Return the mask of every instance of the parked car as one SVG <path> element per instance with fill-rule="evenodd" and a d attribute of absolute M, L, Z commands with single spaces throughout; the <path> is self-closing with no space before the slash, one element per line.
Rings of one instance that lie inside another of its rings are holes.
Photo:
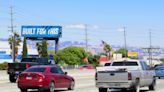
<path fill-rule="evenodd" d="M 84 65 L 80 66 L 80 68 L 78 69 L 83 70 L 90 70 L 94 69 L 93 65 L 87 64 L 89 65 Z"/>
<path fill-rule="evenodd" d="M 55 92 L 53 91 L 57 88 L 68 88 L 68 90 L 73 90 L 74 88 L 75 83 L 74 78 L 68 75 L 67 76 L 67 72 L 63 72 L 63 71 L 59 66 L 55 65 L 35 65 L 37 66 L 33 66 L 29 68 L 20 74 L 18 77 L 17 84 L 18 82 L 18 88 L 20 88 L 21 92 L 27 92 L 29 88 L 30 89 L 38 89 L 39 91 L 40 92 L 40 91 L 47 92 L 47 91 L 50 92 Z"/>
<path fill-rule="evenodd" d="M 108 88 L 111 89 L 115 89 L 130 90 L 130 92 L 139 92 L 141 86 L 142 87 L 148 87 L 150 91 L 151 90 L 155 90 L 156 83 L 155 72 L 155 71 L 150 69 L 146 64 L 144 61 L 128 59 L 124 59 L 126 60 L 122 60 L 112 61 L 110 65 L 111 66 L 105 67 L 98 67 L 96 68 L 96 72 L 95 76 L 96 86 L 99 90 L 99 92 L 107 92 Z"/>
<path fill-rule="evenodd" d="M 162 66 L 156 66 L 155 68 L 156 78 L 157 76 L 160 80 L 161 77 L 164 77 L 164 65 L 160 65 Z"/>

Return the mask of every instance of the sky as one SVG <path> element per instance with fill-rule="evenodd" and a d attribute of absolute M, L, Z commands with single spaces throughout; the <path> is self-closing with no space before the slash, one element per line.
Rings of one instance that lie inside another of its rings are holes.
<path fill-rule="evenodd" d="M 63 28 L 63 33 L 62 37 L 59 41 L 76 41 L 85 42 L 85 28 L 87 28 L 88 38 L 88 44 L 92 44 L 96 45 L 101 44 L 102 40 L 110 44 L 115 45 L 124 45 L 124 32 L 118 30 L 125 27 L 127 46 L 140 46 L 149 47 L 149 32 L 151 29 L 151 38 L 152 46 L 156 47 L 161 46 L 159 47 L 164 47 L 164 17 L 163 19 L 164 13 L 163 11 L 164 7 L 164 0 L 0 0 L 0 38 L 8 38 L 10 34 L 10 6 L 13 6 L 13 17 L 14 21 L 13 22 L 15 27 L 14 30 L 20 33 L 21 27 L 23 25 L 61 25 Z M 83 25 L 87 25 L 86 27 Z"/>

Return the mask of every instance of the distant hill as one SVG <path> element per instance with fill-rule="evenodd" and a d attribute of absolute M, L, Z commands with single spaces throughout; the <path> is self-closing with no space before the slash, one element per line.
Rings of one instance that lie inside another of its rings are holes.
<path fill-rule="evenodd" d="M 73 41 L 64 41 L 59 43 L 59 47 L 60 49 L 68 46 L 78 46 L 85 47 L 85 42 Z M 88 46 L 90 51 L 94 52 L 95 53 L 99 53 L 103 52 L 102 45 L 103 44 L 99 44 L 99 45 L 94 46 L 96 45 L 90 45 Z M 129 46 L 127 47 L 129 51 L 138 52 L 139 52 L 141 56 L 146 55 L 147 57 L 148 53 L 144 53 L 142 50 L 142 47 L 131 47 Z M 34 49 L 36 48 L 36 41 L 29 41 L 31 40 L 27 41 L 28 47 Z M 48 49 L 51 50 L 55 49 L 55 45 L 54 41 L 50 41 L 48 42 L 49 46 L 48 44 Z M 151 55 L 155 56 L 159 56 L 160 54 L 164 54 L 164 48 L 161 48 L 159 53 L 154 53 Z M 112 45 L 112 48 L 118 50 L 116 49 L 123 48 L 123 46 L 119 45 Z M 0 42 L 1 41 L 8 43 L 7 41 L 9 40 L 2 38 L 0 38 Z"/>

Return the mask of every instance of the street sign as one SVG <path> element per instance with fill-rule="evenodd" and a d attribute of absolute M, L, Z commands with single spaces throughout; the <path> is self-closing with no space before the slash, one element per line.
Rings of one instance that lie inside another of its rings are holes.
<path fill-rule="evenodd" d="M 22 26 L 21 30 L 21 34 L 22 36 L 27 38 L 28 39 L 44 39 L 53 40 L 57 38 L 61 37 L 62 31 L 62 27 L 60 26 Z"/>

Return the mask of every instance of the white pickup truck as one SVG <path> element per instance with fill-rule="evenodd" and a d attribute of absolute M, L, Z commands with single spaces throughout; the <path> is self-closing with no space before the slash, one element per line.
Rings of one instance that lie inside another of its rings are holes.
<path fill-rule="evenodd" d="M 145 86 L 149 87 L 149 90 L 155 90 L 156 82 L 155 74 L 154 70 L 150 70 L 150 69 L 144 61 L 135 60 L 125 59 L 127 60 L 123 60 L 111 61 L 111 62 L 110 66 L 98 67 L 96 69 L 95 79 L 96 83 L 96 87 L 98 87 L 99 91 L 100 92 L 107 92 L 108 88 L 111 89 L 115 89 L 130 90 L 130 92 L 139 92 L 140 88 L 141 87 L 145 87 Z"/>

